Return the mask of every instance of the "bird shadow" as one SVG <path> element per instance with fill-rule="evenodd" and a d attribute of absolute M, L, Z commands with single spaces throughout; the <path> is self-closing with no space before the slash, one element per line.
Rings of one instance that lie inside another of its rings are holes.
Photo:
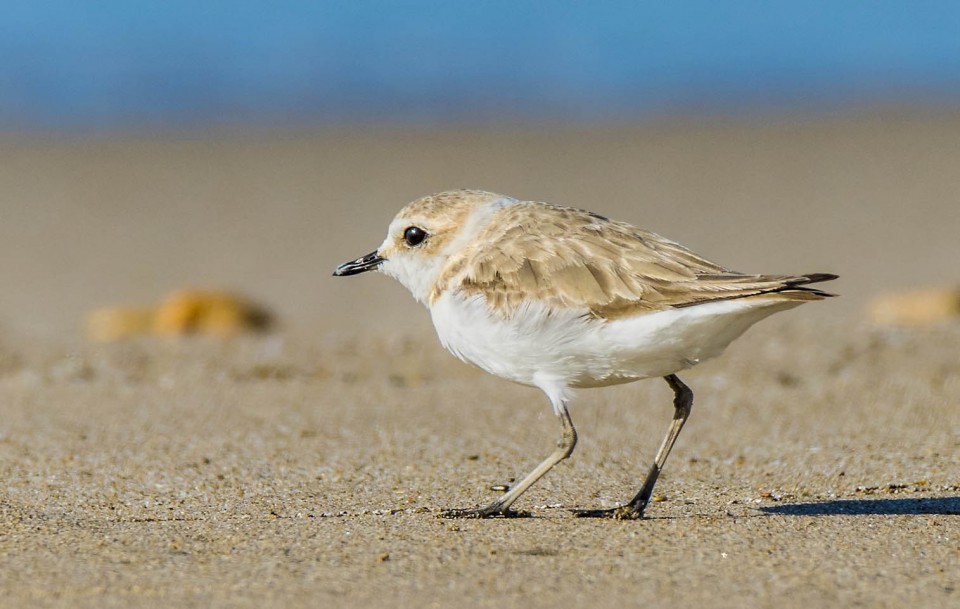
<path fill-rule="evenodd" d="M 800 516 L 884 515 L 960 515 L 960 496 L 940 498 L 865 499 L 853 499 L 837 500 L 814 503 L 804 503 L 777 505 L 758 508 L 762 512 L 769 514 Z"/>

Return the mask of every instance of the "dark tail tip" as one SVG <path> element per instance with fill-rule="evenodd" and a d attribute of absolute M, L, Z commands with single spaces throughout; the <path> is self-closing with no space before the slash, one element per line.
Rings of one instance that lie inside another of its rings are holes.
<path fill-rule="evenodd" d="M 808 284 L 823 282 L 837 279 L 838 275 L 826 273 L 813 273 L 798 277 L 788 282 L 786 287 L 790 290 L 795 290 L 808 292 L 821 297 L 833 297 L 837 295 L 812 288 L 807 287 Z"/>
<path fill-rule="evenodd" d="M 838 278 L 838 275 L 827 273 L 814 273 L 812 274 L 804 275 L 795 283 L 798 285 L 809 284 L 833 280 Z"/>

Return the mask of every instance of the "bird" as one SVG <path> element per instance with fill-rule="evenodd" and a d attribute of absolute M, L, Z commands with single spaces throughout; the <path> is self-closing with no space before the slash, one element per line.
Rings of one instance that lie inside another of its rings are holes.
<path fill-rule="evenodd" d="M 511 517 L 525 514 L 511 508 L 520 496 L 574 450 L 578 435 L 568 410 L 576 389 L 606 387 L 660 376 L 674 392 L 672 421 L 636 496 L 612 509 L 574 509 L 575 516 L 641 520 L 658 478 L 693 406 L 693 392 L 676 374 L 716 356 L 755 323 L 777 312 L 834 295 L 808 285 L 838 278 L 830 273 L 787 275 L 745 274 L 727 269 L 660 235 L 583 209 L 517 199 L 488 191 L 461 189 L 441 192 L 420 198 L 403 207 L 389 225 L 386 238 L 374 252 L 336 267 L 334 276 L 348 276 L 376 270 L 396 279 L 428 308 L 440 342 L 451 354 L 492 374 L 543 391 L 562 427 L 556 449 L 537 467 L 487 506 L 442 510 L 442 517 Z"/>

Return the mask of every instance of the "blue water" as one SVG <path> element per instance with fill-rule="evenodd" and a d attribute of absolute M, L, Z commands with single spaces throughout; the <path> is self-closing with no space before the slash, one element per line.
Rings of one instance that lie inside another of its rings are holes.
<path fill-rule="evenodd" d="M 685 2 L 539 2 L 530 0 L 454 2 L 202 1 L 139 2 L 135 0 L 0 2 L 0 129 L 92 129 L 121 126 L 177 127 L 228 124 L 287 124 L 350 121 L 604 120 L 687 113 L 736 113 L 773 108 L 804 110 L 880 101 L 960 103 L 960 3 L 943 1 L 865 2 L 852 1 L 765 2 L 692 0 Z"/>

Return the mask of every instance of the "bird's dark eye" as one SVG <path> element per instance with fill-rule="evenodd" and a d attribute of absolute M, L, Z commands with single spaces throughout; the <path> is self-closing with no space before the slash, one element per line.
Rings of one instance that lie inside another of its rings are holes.
<path fill-rule="evenodd" d="M 423 242 L 427 235 L 425 231 L 416 226 L 412 226 L 405 229 L 404 234 L 404 240 L 408 246 L 414 247 Z"/>

